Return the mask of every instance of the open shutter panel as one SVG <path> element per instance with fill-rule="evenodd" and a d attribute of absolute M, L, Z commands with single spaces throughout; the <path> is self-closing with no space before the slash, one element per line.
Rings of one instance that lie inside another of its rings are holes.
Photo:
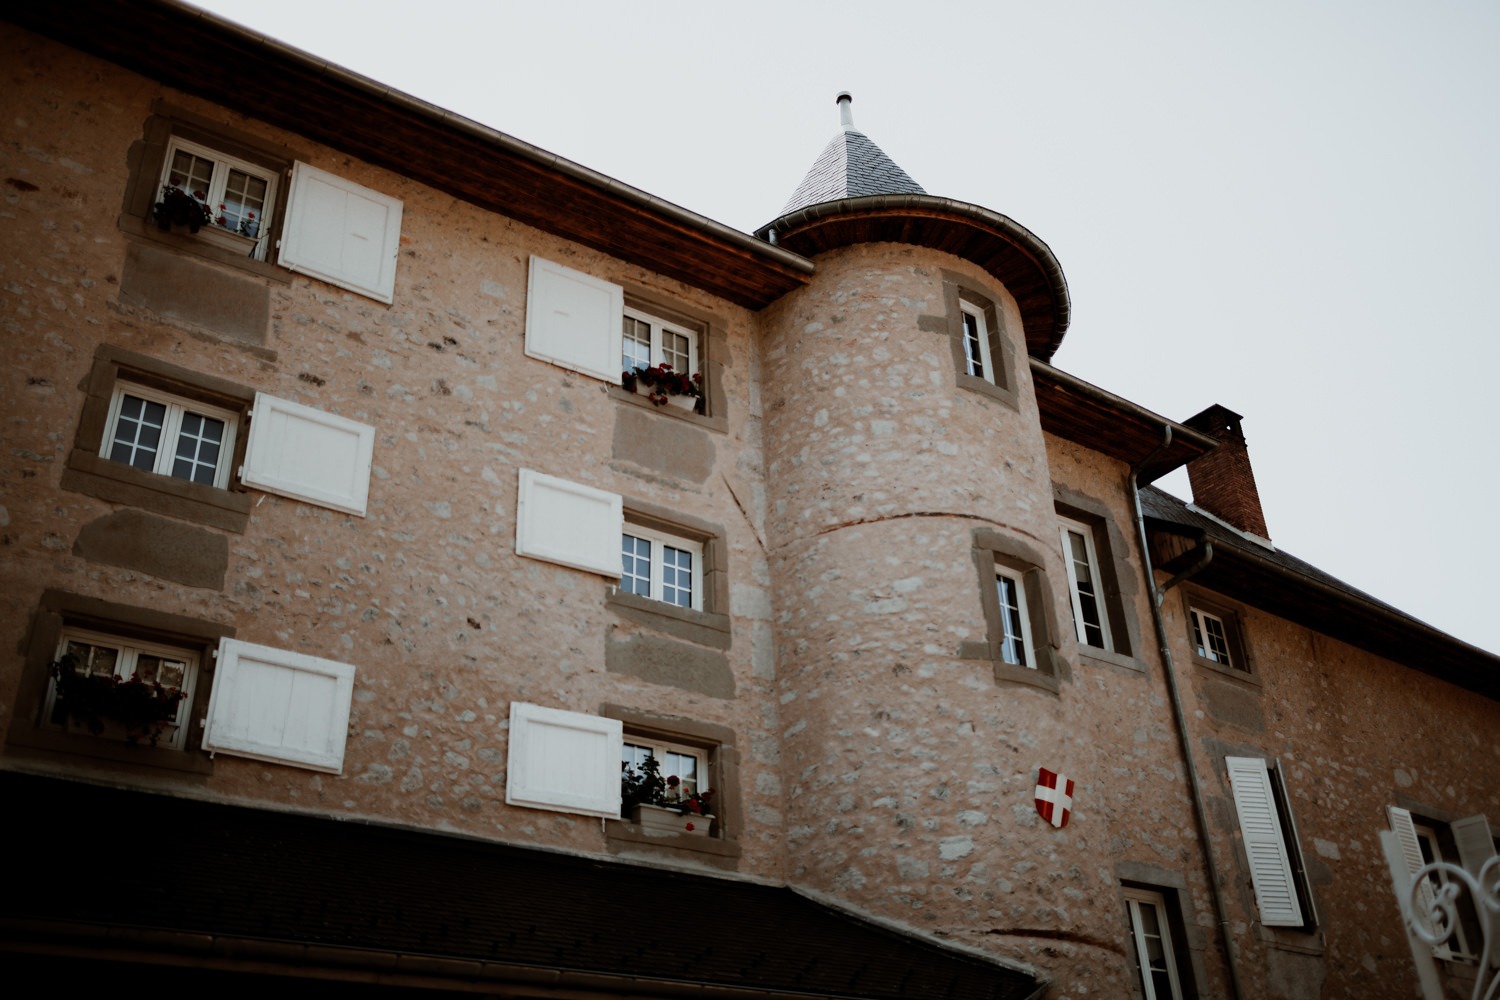
<path fill-rule="evenodd" d="M 620 817 L 620 784 L 622 729 L 620 721 L 517 702 L 511 705 L 506 804 L 612 818 Z"/>
<path fill-rule="evenodd" d="M 241 480 L 246 485 L 307 502 L 362 516 L 366 514 L 374 438 L 372 426 L 262 393 L 256 393 Z"/>
<path fill-rule="evenodd" d="M 621 535 L 623 527 L 623 503 L 619 495 L 523 468 L 519 473 L 516 548 L 517 554 L 617 578 L 621 576 Z"/>
<path fill-rule="evenodd" d="M 1486 816 L 1481 814 L 1457 820 L 1450 824 L 1450 830 L 1454 838 L 1462 867 L 1477 878 L 1481 868 L 1490 858 L 1496 855 L 1495 842 Z"/>
<path fill-rule="evenodd" d="M 538 257 L 531 257 L 526 312 L 525 354 L 616 384 L 622 381 L 622 343 L 623 291 L 620 286 Z"/>
<path fill-rule="evenodd" d="M 1419 839 L 1409 810 L 1400 807 L 1388 806 L 1388 816 L 1392 831 L 1396 836 L 1409 878 L 1414 878 L 1425 864 Z M 1433 888 L 1429 880 L 1424 878 L 1418 890 L 1417 903 L 1419 919 L 1424 919 L 1430 911 L 1434 901 Z M 1445 945 L 1437 945 L 1433 952 L 1441 958 L 1451 958 L 1451 950 Z"/>
<path fill-rule="evenodd" d="M 353 665 L 229 639 L 221 640 L 203 741 L 204 749 L 335 773 L 341 773 L 356 669 Z"/>
<path fill-rule="evenodd" d="M 1262 923 L 1266 926 L 1302 926 L 1303 920 L 1286 846 L 1273 795 L 1266 761 L 1256 758 L 1228 757 L 1226 762 Z"/>
<path fill-rule="evenodd" d="M 300 162 L 294 164 L 278 260 L 283 265 L 386 303 L 392 303 L 403 202 Z"/>

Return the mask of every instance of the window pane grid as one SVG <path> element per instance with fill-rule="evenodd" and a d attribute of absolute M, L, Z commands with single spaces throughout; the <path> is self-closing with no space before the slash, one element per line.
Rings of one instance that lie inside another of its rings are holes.
<path fill-rule="evenodd" d="M 647 597 L 651 597 L 651 542 L 625 533 L 622 537 L 622 571 L 621 586 L 626 592 Z"/>
<path fill-rule="evenodd" d="M 165 405 L 127 394 L 122 398 L 109 458 L 148 471 L 154 470 L 167 410 Z"/>
<path fill-rule="evenodd" d="M 664 545 L 662 596 L 662 601 L 682 607 L 692 607 L 693 577 L 692 552 Z"/>
<path fill-rule="evenodd" d="M 148 472 L 221 488 L 228 485 L 228 467 L 234 444 L 235 420 L 232 411 L 214 409 L 151 389 L 122 382 L 117 384 L 100 452 L 101 456 Z"/>
<path fill-rule="evenodd" d="M 651 337 L 649 324 L 630 316 L 625 316 L 623 320 L 623 348 L 622 367 L 626 372 L 638 367 L 644 368 L 651 366 Z"/>
<path fill-rule="evenodd" d="M 275 171 L 238 159 L 181 138 L 174 138 L 170 148 L 169 165 L 163 176 L 163 182 L 201 196 L 212 213 L 214 225 L 250 237 L 258 237 L 270 224 L 268 208 L 274 204 Z M 251 255 L 262 260 L 268 241 L 260 241 Z"/>
<path fill-rule="evenodd" d="M 697 565 L 702 556 L 702 547 L 694 541 L 678 538 L 642 526 L 626 525 L 631 529 L 622 534 L 622 571 L 620 587 L 623 591 L 682 608 L 702 610 L 702 580 Z"/>
<path fill-rule="evenodd" d="M 662 333 L 662 362 L 677 372 L 691 374 L 691 360 L 688 337 L 665 329 Z"/>
<path fill-rule="evenodd" d="M 225 426 L 224 422 L 185 411 L 179 432 L 175 460 L 171 474 L 176 478 L 212 485 L 216 476 Z"/>

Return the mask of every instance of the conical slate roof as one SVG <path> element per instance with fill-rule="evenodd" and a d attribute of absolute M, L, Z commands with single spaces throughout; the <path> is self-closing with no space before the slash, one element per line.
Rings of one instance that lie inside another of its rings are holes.
<path fill-rule="evenodd" d="M 848 92 L 838 94 L 841 128 L 820 154 L 781 212 L 782 217 L 810 205 L 852 197 L 887 194 L 926 194 L 925 190 L 865 135 L 853 127 L 850 106 L 853 100 Z"/>

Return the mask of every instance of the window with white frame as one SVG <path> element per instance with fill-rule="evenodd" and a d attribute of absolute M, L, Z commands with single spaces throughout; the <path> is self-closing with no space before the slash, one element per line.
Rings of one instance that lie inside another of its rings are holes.
<path fill-rule="evenodd" d="M 194 650 L 69 626 L 63 630 L 46 695 L 42 716 L 49 725 L 73 732 L 85 732 L 98 737 L 181 750 L 185 744 L 198 671 L 198 655 Z"/>
<path fill-rule="evenodd" d="M 627 522 L 621 534 L 621 590 L 676 606 L 696 610 L 703 610 L 703 544 L 699 542 Z"/>
<path fill-rule="evenodd" d="M 1413 815 L 1408 809 L 1392 806 L 1387 808 L 1391 826 L 1401 847 L 1409 875 L 1415 877 L 1426 865 L 1445 862 L 1464 867 L 1465 858 L 1449 824 Z M 1453 926 L 1451 935 L 1433 947 L 1434 956 L 1442 960 L 1473 962 L 1478 957 L 1470 941 L 1482 941 L 1483 937 L 1474 901 L 1466 891 L 1459 891 L 1453 903 L 1458 918 Z M 1447 871 L 1435 869 L 1426 874 L 1426 883 L 1420 890 L 1423 912 L 1429 911 L 1433 902 L 1453 880 Z"/>
<path fill-rule="evenodd" d="M 168 146 L 161 183 L 162 189 L 175 188 L 204 203 L 212 217 L 212 226 L 257 241 L 249 256 L 264 260 L 268 240 L 260 237 L 269 234 L 275 201 L 277 174 L 271 170 L 180 137 L 174 137 Z"/>
<path fill-rule="evenodd" d="M 1289 803 L 1279 768 L 1263 758 L 1226 757 L 1225 761 L 1231 792 L 1235 803 L 1243 844 L 1262 925 L 1309 930 L 1315 923 L 1311 897 Z"/>
<path fill-rule="evenodd" d="M 1060 535 L 1069 584 L 1069 593 L 1078 642 L 1082 645 L 1105 649 L 1112 649 L 1107 609 L 1105 607 L 1100 562 L 1097 554 L 1092 527 L 1079 522 L 1064 519 L 1060 520 Z"/>
<path fill-rule="evenodd" d="M 663 365 L 670 367 L 677 373 L 692 375 L 698 372 L 698 337 L 696 331 L 667 321 L 628 306 L 623 310 L 622 331 L 622 371 L 628 372 L 641 368 Z"/>
<path fill-rule="evenodd" d="M 996 583 L 1001 622 L 1000 647 L 1001 659 L 1006 663 L 1036 669 L 1036 664 L 1031 652 L 1033 648 L 1030 627 L 1030 615 L 1028 610 L 1024 583 L 1019 575 L 997 570 Z"/>
<path fill-rule="evenodd" d="M 238 422 L 237 413 L 129 382 L 116 382 L 99 451 L 100 456 L 148 472 L 221 488 L 227 488 Z"/>
<path fill-rule="evenodd" d="M 1164 895 L 1159 892 L 1139 887 L 1127 887 L 1124 892 L 1130 924 L 1132 952 L 1144 1000 L 1182 1000 L 1184 995 L 1178 957 Z"/>
<path fill-rule="evenodd" d="M 669 802 L 707 790 L 707 754 L 703 749 L 644 737 L 626 732 L 622 745 L 621 757 L 622 771 L 639 774 L 644 761 L 655 758 L 660 775 L 667 785 L 666 796 Z"/>
<path fill-rule="evenodd" d="M 962 300 L 960 305 L 966 373 L 993 383 L 997 379 L 991 356 L 990 339 L 983 311 L 978 307 Z"/>
<path fill-rule="evenodd" d="M 1222 665 L 1236 668 L 1240 666 L 1231 652 L 1229 640 L 1229 629 L 1224 619 L 1207 611 L 1194 607 L 1189 609 L 1196 653 L 1201 657 Z"/>

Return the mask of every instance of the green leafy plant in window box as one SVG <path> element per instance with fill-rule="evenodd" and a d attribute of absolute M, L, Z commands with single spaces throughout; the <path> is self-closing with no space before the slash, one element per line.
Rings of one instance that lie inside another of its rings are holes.
<path fill-rule="evenodd" d="M 649 757 L 638 768 L 622 763 L 621 788 L 622 815 L 650 832 L 677 833 L 707 836 L 715 818 L 711 808 L 715 792 L 712 788 L 700 793 L 684 791 L 680 779 L 675 775 L 662 778 L 657 758 Z"/>
<path fill-rule="evenodd" d="M 622 383 L 626 391 L 643 395 L 655 406 L 672 405 L 685 410 L 696 410 L 703 395 L 702 385 L 703 379 L 700 373 L 689 374 L 676 372 L 671 365 L 662 364 L 648 367 L 637 367 L 622 372 Z"/>
<path fill-rule="evenodd" d="M 206 195 L 200 191 L 191 192 L 167 183 L 162 190 L 162 197 L 153 207 L 152 217 L 163 231 L 182 226 L 196 234 L 203 226 L 212 224 L 214 220 L 212 211 L 206 201 Z"/>
<path fill-rule="evenodd" d="M 135 678 L 126 680 L 112 674 L 90 674 L 79 672 L 77 658 L 70 653 L 51 664 L 50 671 L 55 683 L 56 709 L 70 721 L 97 736 L 112 726 L 123 731 L 125 739 L 133 743 L 146 739 L 155 747 L 168 726 L 175 723 L 179 704 L 185 695 L 182 690 Z"/>

